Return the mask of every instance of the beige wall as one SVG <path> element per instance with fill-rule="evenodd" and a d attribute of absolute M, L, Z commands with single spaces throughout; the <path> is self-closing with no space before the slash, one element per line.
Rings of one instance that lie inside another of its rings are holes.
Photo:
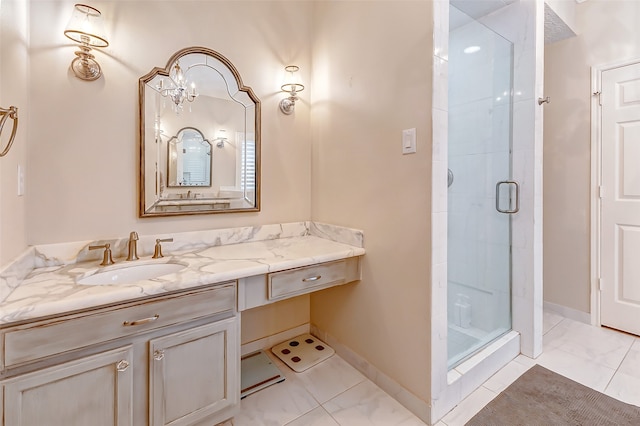
<path fill-rule="evenodd" d="M 1 0 L 0 5 L 0 107 L 5 108 L 12 106 L 18 107 L 19 125 L 14 143 L 8 154 L 0 159 L 0 266 L 8 263 L 27 248 L 25 216 L 26 196 L 17 196 L 17 169 L 19 165 L 27 172 L 27 140 L 30 110 L 27 93 L 28 81 L 28 3 L 18 0 Z M 0 150 L 4 150 L 13 127 L 13 121 L 9 118 L 0 137 Z"/>
<path fill-rule="evenodd" d="M 241 323 L 241 342 L 242 344 L 254 341 L 273 334 L 277 331 L 282 331 L 286 330 L 309 323 L 309 295 L 304 295 L 292 299 L 288 299 L 242 312 Z"/>
<path fill-rule="evenodd" d="M 2 232 L 3 263 L 24 250 L 27 244 L 41 244 L 126 236 L 133 229 L 144 235 L 308 220 L 310 216 L 310 152 L 308 92 L 302 94 L 295 115 L 285 116 L 278 111 L 278 103 L 284 96 L 279 92 L 284 76 L 284 66 L 293 63 L 300 66 L 303 79 L 308 82 L 310 71 L 311 2 L 248 1 L 149 1 L 90 2 L 104 14 L 110 47 L 94 52 L 105 76 L 94 82 L 85 82 L 75 78 L 68 68 L 77 48 L 62 34 L 72 11 L 73 2 L 31 0 L 30 5 L 30 66 L 27 71 L 24 57 L 15 67 L 12 55 L 26 55 L 28 45 L 23 41 L 6 51 L 3 31 L 2 65 L 6 67 L 11 63 L 18 80 L 13 80 L 2 70 L 2 104 L 9 85 L 28 88 L 30 125 L 22 127 L 22 139 L 29 130 L 26 226 L 25 236 L 25 209 L 15 195 L 15 159 L 1 161 Z M 137 152 L 138 79 L 156 66 L 164 67 L 172 53 L 189 46 L 206 46 L 226 56 L 238 69 L 245 84 L 252 88 L 262 103 L 262 211 L 258 213 L 142 219 L 137 218 Z M 243 315 L 243 343 L 309 322 L 309 300 L 303 297 Z M 26 149 L 25 139 L 17 142 L 16 153 Z M 4 23 L 7 0 L 2 1 Z"/>
<path fill-rule="evenodd" d="M 31 0 L 29 68 L 26 72 L 30 105 L 26 226 L 26 236 L 19 246 L 124 236 L 133 229 L 142 235 L 314 219 L 365 230 L 367 241 L 362 283 L 299 298 L 243 313 L 243 343 L 310 321 L 310 308 L 316 323 L 422 399 L 429 401 L 430 329 L 429 299 L 431 135 L 432 4 L 428 1 L 335 2 L 220 1 L 212 2 L 171 1 L 153 2 L 92 2 L 105 15 L 110 47 L 95 52 L 105 77 L 90 83 L 77 80 L 68 69 L 75 47 L 62 35 L 74 2 Z M 175 51 L 194 44 L 211 47 L 229 58 L 262 101 L 262 209 L 261 213 L 137 219 L 137 79 L 155 66 L 163 66 Z M 278 113 L 284 64 L 299 64 L 306 89 L 291 116 Z M 401 156 L 401 130 L 417 127 L 418 154 Z M 14 187 L 2 179 L 1 197 Z"/>
<path fill-rule="evenodd" d="M 590 0 L 576 6 L 576 19 L 579 36 L 545 46 L 545 95 L 551 96 L 551 103 L 545 106 L 544 128 L 544 297 L 546 301 L 584 312 L 590 312 L 590 150 L 591 124 L 590 119 L 591 87 L 590 67 L 640 56 L 640 33 L 637 29 L 640 21 L 640 1 Z"/>
<path fill-rule="evenodd" d="M 63 34 L 73 3 L 35 0 L 32 5 L 30 98 L 32 103 L 29 166 L 28 243 L 39 244 L 124 236 L 134 229 L 141 234 L 174 232 L 306 220 L 310 215 L 310 151 L 308 102 L 301 102 L 294 116 L 285 116 L 278 111 L 277 103 L 283 96 L 279 92 L 286 64 L 293 63 L 300 65 L 303 78 L 307 79 L 310 72 L 310 2 L 235 1 L 92 2 L 105 16 L 110 46 L 95 53 L 105 77 L 93 82 L 84 82 L 74 77 L 68 69 L 76 48 Z M 262 102 L 262 209 L 260 213 L 137 219 L 137 143 L 138 79 L 156 66 L 164 66 L 172 53 L 189 46 L 207 46 L 226 56 L 237 67 L 245 84 L 251 87 Z M 308 99 L 307 93 L 302 92 L 303 100 Z"/>
<path fill-rule="evenodd" d="M 316 28 L 313 52 L 314 78 L 312 88 L 313 115 L 312 192 L 312 219 L 364 229 L 366 253 L 363 265 L 363 280 L 359 283 L 317 293 L 311 296 L 311 318 L 313 323 L 336 338 L 425 401 L 429 401 L 430 329 L 429 290 L 430 228 L 431 124 L 432 2 L 394 1 L 390 2 L 320 2 L 315 9 Z M 401 155 L 401 129 L 417 128 L 417 154 Z"/>

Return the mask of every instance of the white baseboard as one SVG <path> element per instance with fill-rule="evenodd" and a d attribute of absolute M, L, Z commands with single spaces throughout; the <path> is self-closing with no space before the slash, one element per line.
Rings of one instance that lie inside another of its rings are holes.
<path fill-rule="evenodd" d="M 591 324 L 591 314 L 561 305 L 560 305 L 545 301 L 543 306 L 544 310 L 557 314 L 566 318 L 587 324 Z"/>
<path fill-rule="evenodd" d="M 241 356 L 261 350 L 268 349 L 282 342 L 293 338 L 300 335 L 305 334 L 310 332 L 310 324 L 307 323 L 300 326 L 260 339 L 250 342 L 241 345 Z"/>
<path fill-rule="evenodd" d="M 430 425 L 431 411 L 429 404 L 416 396 L 379 370 L 365 359 L 347 347 L 343 345 L 334 337 L 312 325 L 311 328 L 311 334 L 323 341 L 333 348 L 340 357 L 359 371 L 380 388 L 418 417 L 426 423 Z"/>

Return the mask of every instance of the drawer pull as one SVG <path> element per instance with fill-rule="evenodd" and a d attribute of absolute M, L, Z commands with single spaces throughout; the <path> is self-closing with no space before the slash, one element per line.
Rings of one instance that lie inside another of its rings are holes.
<path fill-rule="evenodd" d="M 129 362 L 125 360 L 120 360 L 116 365 L 116 367 L 117 371 L 122 372 L 126 371 L 127 370 L 129 366 Z"/>
<path fill-rule="evenodd" d="M 154 360 L 159 361 L 160 361 L 164 358 L 165 354 L 165 350 L 161 349 L 159 350 L 154 351 L 153 356 Z"/>
<path fill-rule="evenodd" d="M 321 275 L 318 275 L 316 276 L 302 279 L 303 282 L 311 282 L 316 281 L 320 279 L 321 279 Z"/>
<path fill-rule="evenodd" d="M 137 320 L 133 321 L 126 321 L 122 324 L 125 326 L 132 326 L 141 325 L 155 321 L 159 319 L 159 315 L 155 314 L 154 316 Z"/>

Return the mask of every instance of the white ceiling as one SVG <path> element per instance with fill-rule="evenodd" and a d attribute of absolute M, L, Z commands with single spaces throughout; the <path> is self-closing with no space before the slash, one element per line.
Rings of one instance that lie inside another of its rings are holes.
<path fill-rule="evenodd" d="M 518 0 L 450 0 L 450 4 L 469 16 L 475 19 L 478 19 L 503 7 L 516 2 Z"/>
<path fill-rule="evenodd" d="M 576 35 L 572 29 L 559 17 L 547 3 L 545 3 L 544 20 L 544 32 L 545 44 L 547 44 L 563 40 L 572 37 Z"/>
<path fill-rule="evenodd" d="M 456 9 L 450 8 L 450 31 L 464 25 L 472 20 L 469 18 L 478 19 L 508 5 L 516 2 L 518 0 L 450 0 L 450 4 Z M 545 43 L 550 43 L 559 41 L 576 35 L 571 29 L 545 2 Z M 588 0 L 575 0 L 576 3 L 582 3 Z"/>

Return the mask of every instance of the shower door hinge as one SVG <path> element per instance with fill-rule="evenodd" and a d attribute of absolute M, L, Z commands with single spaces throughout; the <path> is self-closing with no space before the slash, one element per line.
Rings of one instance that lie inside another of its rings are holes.
<path fill-rule="evenodd" d="M 598 278 L 598 291 L 602 291 L 602 279 L 600 278 Z"/>
<path fill-rule="evenodd" d="M 599 185 L 598 188 L 598 198 L 603 199 L 604 195 L 604 189 L 602 185 Z"/>

